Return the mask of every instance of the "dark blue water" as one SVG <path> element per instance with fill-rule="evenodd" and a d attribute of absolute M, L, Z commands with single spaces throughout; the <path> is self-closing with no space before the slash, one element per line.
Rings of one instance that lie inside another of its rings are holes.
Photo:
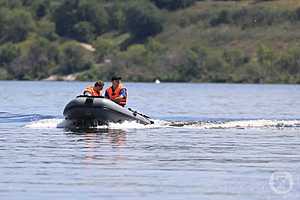
<path fill-rule="evenodd" d="M 75 82 L 0 82 L 0 199 L 152 199 L 294 199 L 300 199 L 300 189 L 300 86 L 292 85 L 242 85 L 220 84 L 158 84 L 126 83 L 129 93 L 129 106 L 155 118 L 155 125 L 145 126 L 130 122 L 99 127 L 96 129 L 72 131 L 66 128 L 62 113 L 64 106 L 82 90 L 89 83 Z"/>

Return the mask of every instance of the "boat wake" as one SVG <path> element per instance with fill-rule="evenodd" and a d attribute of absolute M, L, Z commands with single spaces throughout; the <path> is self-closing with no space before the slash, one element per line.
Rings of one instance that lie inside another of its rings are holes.
<path fill-rule="evenodd" d="M 67 127 L 67 124 L 65 120 L 63 119 L 53 118 L 55 119 L 44 119 L 36 121 L 30 123 L 25 125 L 25 128 L 40 129 L 44 129 L 59 128 L 63 128 Z"/>
<path fill-rule="evenodd" d="M 165 128 L 198 129 L 234 129 L 267 128 L 275 128 L 279 129 L 288 128 L 300 128 L 300 120 L 271 120 L 256 119 L 252 120 L 225 120 L 203 121 L 173 121 L 173 122 L 158 120 L 154 120 L 154 124 L 149 125 L 145 125 L 134 122 L 130 122 L 126 121 L 122 123 L 110 123 L 107 125 L 103 125 L 92 128 L 101 129 L 119 129 L 123 130 L 138 129 L 152 129 Z M 43 120 L 34 121 L 24 126 L 27 128 L 41 129 L 54 128 L 75 128 L 71 122 L 67 120 L 61 119 L 41 119 Z"/>
<path fill-rule="evenodd" d="M 122 130 L 141 129 L 177 128 L 186 129 L 245 129 L 256 128 L 260 129 L 265 128 L 275 128 L 279 129 L 290 128 L 300 128 L 300 119 L 233 119 L 206 119 L 204 120 L 199 120 L 187 121 L 179 120 L 181 121 L 176 121 L 154 120 L 154 124 L 149 125 L 145 125 L 135 122 L 130 122 L 126 121 L 122 123 L 110 123 L 107 125 L 103 125 L 92 128 L 94 129 L 118 129 Z M 15 123 L 26 128 L 37 129 L 54 129 L 58 128 L 65 129 L 75 129 L 79 127 L 74 127 L 73 123 L 60 117 L 47 115 L 33 114 L 13 114 L 5 112 L 0 112 L 0 125 L 6 123 L 10 124 Z"/>
<path fill-rule="evenodd" d="M 56 117 L 54 116 L 47 115 L 33 114 L 14 114 L 6 112 L 0 112 L 0 124 L 9 123 L 20 123 L 33 122 L 46 119 L 52 119 Z"/>
<path fill-rule="evenodd" d="M 290 127 L 300 128 L 300 120 L 273 120 L 257 119 L 253 119 L 251 120 L 225 120 L 207 121 L 185 122 L 170 122 L 169 126 L 176 127 L 190 128 L 211 129 L 239 129 L 260 128 L 292 128 Z"/>
<path fill-rule="evenodd" d="M 74 129 L 78 128 L 80 129 L 82 127 L 76 127 L 73 123 L 72 121 L 61 119 L 42 119 L 44 120 L 39 120 L 25 125 L 25 128 L 41 129 L 50 128 L 61 128 Z M 132 122 L 126 121 L 122 123 L 110 123 L 107 125 L 99 125 L 95 127 L 91 127 L 91 128 L 100 129 L 120 129 L 124 130 L 135 129 L 139 129 L 156 128 L 160 128 L 164 127 L 164 126 L 161 121 L 156 120 L 157 123 L 155 123 L 151 125 L 144 125 L 136 122 Z"/>

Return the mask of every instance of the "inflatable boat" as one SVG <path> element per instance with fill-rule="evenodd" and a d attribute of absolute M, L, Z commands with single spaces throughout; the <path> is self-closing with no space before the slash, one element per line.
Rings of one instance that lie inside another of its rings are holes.
<path fill-rule="evenodd" d="M 153 124 L 153 121 L 147 116 L 131 109 L 127 109 L 117 104 L 110 100 L 102 97 L 78 96 L 68 103 L 64 109 L 63 114 L 66 120 L 71 120 L 75 125 L 80 126 L 89 126 L 104 125 L 110 122 L 120 123 L 126 121 L 135 121 L 139 123 L 147 125 L 148 124 Z"/>

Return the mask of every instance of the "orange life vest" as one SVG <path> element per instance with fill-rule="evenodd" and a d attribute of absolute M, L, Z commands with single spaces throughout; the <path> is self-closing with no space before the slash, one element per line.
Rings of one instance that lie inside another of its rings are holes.
<path fill-rule="evenodd" d="M 87 92 L 91 94 L 91 96 L 101 96 L 101 91 L 99 92 L 93 89 L 95 88 L 92 86 L 88 86 L 84 91 L 84 93 Z"/>
<path fill-rule="evenodd" d="M 114 101 L 116 98 L 120 96 L 120 93 L 122 89 L 126 89 L 120 84 L 119 85 L 113 92 L 113 90 L 112 86 L 107 89 L 106 91 L 110 100 Z M 122 106 L 125 106 L 127 102 L 127 94 L 126 97 L 122 98 L 118 104 Z"/>

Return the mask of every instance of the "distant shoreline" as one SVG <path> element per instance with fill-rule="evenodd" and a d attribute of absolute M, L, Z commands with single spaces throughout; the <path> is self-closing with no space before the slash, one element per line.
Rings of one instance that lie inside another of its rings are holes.
<path fill-rule="evenodd" d="M 170 81 L 162 81 L 159 83 L 155 83 L 155 81 L 122 81 L 126 84 L 136 83 L 155 84 L 157 85 L 162 84 L 206 84 L 223 85 L 221 84 L 228 85 L 288 85 L 300 85 L 299 83 L 245 83 L 225 82 L 190 82 Z M 96 80 L 47 80 L 43 79 L 45 80 L 0 80 L 0 82 L 47 82 L 51 83 L 51 82 L 55 83 L 59 82 L 74 83 L 78 82 L 87 83 L 89 82 L 90 83 L 94 82 Z M 104 82 L 108 83 L 111 81 L 109 80 L 104 80 Z"/>
<path fill-rule="evenodd" d="M 277 84 L 300 84 L 300 70 L 299 66 L 300 54 L 299 36 L 300 28 L 300 0 L 275 1 L 265 0 L 234 1 L 218 0 L 199 1 L 195 0 L 179 0 L 182 4 L 171 1 L 161 4 L 154 0 L 136 1 L 72 1 L 52 0 L 50 1 L 29 1 L 25 3 L 15 4 L 8 1 L 2 5 L 0 25 L 2 31 L 0 35 L 0 80 L 11 80 L 85 81 L 102 79 L 107 80 L 114 74 L 121 74 L 123 79 L 135 82 L 153 82 L 157 79 L 162 82 L 203 83 Z"/>

